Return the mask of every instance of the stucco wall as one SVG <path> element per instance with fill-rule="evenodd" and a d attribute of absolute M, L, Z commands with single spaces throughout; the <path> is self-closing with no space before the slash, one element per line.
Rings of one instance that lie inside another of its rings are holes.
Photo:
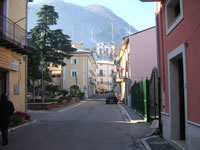
<path fill-rule="evenodd" d="M 188 120 L 198 123 L 200 123 L 200 118 L 198 114 L 200 114 L 200 108 L 199 110 L 200 100 L 199 102 L 200 94 L 199 90 L 200 77 L 199 79 L 200 73 L 199 66 L 200 62 L 199 57 L 200 59 L 200 53 L 199 49 L 200 45 L 199 38 L 200 40 L 200 19 L 198 15 L 196 14 L 199 14 L 200 6 L 200 1 L 191 0 L 193 1 L 191 1 L 183 0 L 183 19 L 168 35 L 166 34 L 165 21 L 165 9 L 163 6 L 161 13 L 158 17 L 159 17 L 159 26 L 161 27 L 162 25 L 163 30 L 159 29 L 160 36 L 159 41 L 160 39 L 160 45 L 159 49 L 160 49 L 161 72 L 161 83 L 166 92 L 165 103 L 165 110 L 168 114 L 169 110 L 169 97 L 167 93 L 168 93 L 168 74 L 167 69 L 168 71 L 167 62 L 167 56 L 171 51 L 175 49 L 180 45 L 186 43 L 186 64 L 187 82 L 187 86 L 186 84 L 188 91 L 187 90 L 188 100 Z"/>
<path fill-rule="evenodd" d="M 146 78 L 150 78 L 151 74 L 153 68 L 157 66 L 157 55 L 156 48 L 157 50 L 156 39 L 156 28 L 154 27 L 149 29 L 148 29 L 132 35 L 130 38 L 129 45 L 130 43 L 130 53 L 131 79 L 133 82 L 131 83 L 134 83 L 134 81 L 139 81 Z"/>
<path fill-rule="evenodd" d="M 21 26 L 22 28 L 26 29 L 26 3 L 22 0 L 10 0 L 8 1 L 9 5 L 9 8 L 8 15 L 10 19 L 14 22 L 18 21 L 18 20 L 22 19 L 22 20 L 17 23 L 17 25 Z M 21 18 L 25 18 L 23 19 Z"/>
<path fill-rule="evenodd" d="M 82 56 L 74 55 L 77 59 L 77 64 L 71 64 L 71 60 L 66 60 L 67 65 L 65 66 L 67 71 L 65 75 L 66 75 L 66 85 L 68 90 L 69 90 L 71 85 L 76 85 L 75 77 L 72 77 L 71 74 L 71 70 L 76 70 L 78 73 L 78 77 L 77 75 L 78 80 L 77 83 L 80 89 L 81 87 L 81 89 L 85 86 L 87 87 L 88 86 L 87 83 L 88 74 L 87 63 L 88 58 L 86 54 L 86 56 Z"/>

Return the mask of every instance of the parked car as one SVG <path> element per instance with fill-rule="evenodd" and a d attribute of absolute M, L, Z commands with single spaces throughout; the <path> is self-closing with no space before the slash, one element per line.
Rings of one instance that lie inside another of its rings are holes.
<path fill-rule="evenodd" d="M 117 105 L 118 101 L 118 100 L 114 93 L 109 93 L 107 97 L 106 98 L 106 104 L 111 103 L 109 102 L 116 103 Z"/>

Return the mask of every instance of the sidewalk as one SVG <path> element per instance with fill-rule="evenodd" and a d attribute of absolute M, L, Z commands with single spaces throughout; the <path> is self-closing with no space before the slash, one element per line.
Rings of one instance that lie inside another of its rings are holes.
<path fill-rule="evenodd" d="M 143 132 L 144 132 L 148 133 L 142 137 L 138 140 L 137 139 L 137 144 L 141 150 L 179 150 L 176 148 L 164 139 L 159 136 L 148 136 L 152 131 L 151 127 L 150 129 L 151 124 L 147 122 L 137 113 L 130 107 L 126 105 L 122 104 L 121 104 L 122 108 L 120 108 L 122 111 L 123 117 L 126 114 L 126 117 L 124 117 L 125 120 L 128 124 L 128 122 L 133 123 L 141 123 L 140 125 L 143 129 L 142 133 Z M 123 114 L 124 112 L 125 114 Z"/>

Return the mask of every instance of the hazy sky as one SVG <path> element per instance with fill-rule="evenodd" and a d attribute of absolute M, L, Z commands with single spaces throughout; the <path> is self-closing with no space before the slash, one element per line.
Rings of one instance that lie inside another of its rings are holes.
<path fill-rule="evenodd" d="M 76 4 L 81 6 L 85 6 L 91 4 L 99 4 L 104 6 L 110 9 L 117 15 L 126 21 L 134 27 L 139 31 L 151 27 L 155 25 L 155 4 L 151 2 L 140 2 L 140 0 L 62 0 L 64 1 Z M 59 0 L 33 0 L 35 1 L 31 4 L 38 3 L 43 3 L 48 4 L 52 1 L 61 1 Z"/>

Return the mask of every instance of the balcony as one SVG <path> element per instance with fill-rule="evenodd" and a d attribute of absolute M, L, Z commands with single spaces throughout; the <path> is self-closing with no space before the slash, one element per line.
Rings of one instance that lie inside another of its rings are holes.
<path fill-rule="evenodd" d="M 98 75 L 96 76 L 105 77 L 105 74 L 103 74 L 99 73 L 100 74 L 96 74 Z"/>
<path fill-rule="evenodd" d="M 89 83 L 92 84 L 96 85 L 96 83 L 95 79 L 94 79 L 91 77 L 89 77 Z"/>
<path fill-rule="evenodd" d="M 11 50 L 21 54 L 24 55 L 31 53 L 31 51 L 35 49 L 35 47 L 30 42 L 30 40 L 27 40 L 27 33 L 26 31 L 11 20 L 5 16 L 1 14 L 0 15 L 0 46 L 7 47 L 5 48 L 11 49 Z"/>

